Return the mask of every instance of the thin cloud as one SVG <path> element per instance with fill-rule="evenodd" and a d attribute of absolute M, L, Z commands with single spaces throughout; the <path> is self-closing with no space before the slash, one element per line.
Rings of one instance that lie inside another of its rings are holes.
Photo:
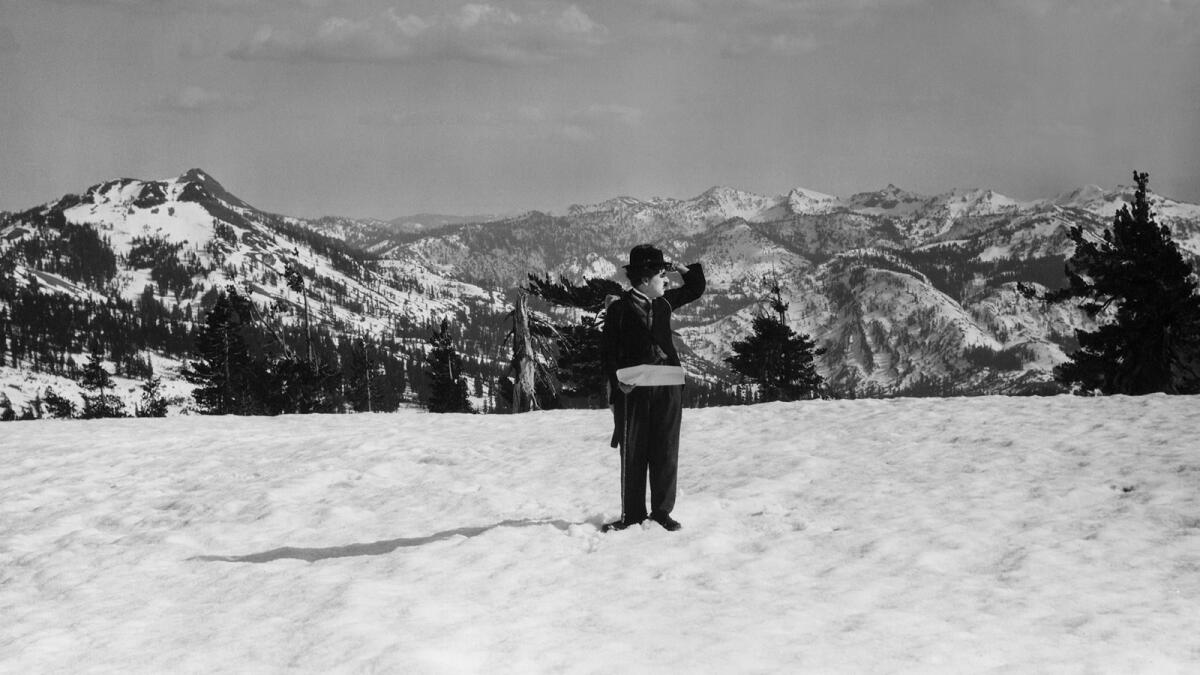
<path fill-rule="evenodd" d="M 338 17 L 328 18 L 314 30 L 299 32 L 264 26 L 229 54 L 234 58 L 248 60 L 316 61 L 386 63 L 409 63 L 452 60 L 515 66 L 543 63 L 586 52 L 606 42 L 609 31 L 576 6 L 532 9 L 524 13 L 490 4 L 465 4 L 453 12 L 429 16 L 401 13 L 393 9 L 373 20 L 354 20 Z"/>
<path fill-rule="evenodd" d="M 244 60 L 312 61 L 343 62 L 381 62 L 407 60 L 416 54 L 413 43 L 397 38 L 396 34 L 377 24 L 338 17 L 326 19 L 312 34 L 304 34 L 291 30 L 265 26 L 260 27 L 251 38 L 229 54 L 232 58 Z"/>
<path fill-rule="evenodd" d="M 727 57 L 741 57 L 759 54 L 792 57 L 817 52 L 823 45 L 820 35 L 872 17 L 937 5 L 946 0 L 745 0 L 736 3 L 723 0 L 640 0 L 648 17 L 642 31 L 653 38 L 676 39 L 696 44 L 710 45 Z"/>
<path fill-rule="evenodd" d="M 840 3 L 816 2 L 786 2 L 778 0 L 750 0 L 746 2 L 731 3 L 714 0 L 649 0 L 649 23 L 646 29 L 652 36 L 710 45 L 727 57 L 740 57 L 758 54 L 785 56 L 803 55 L 817 51 L 821 44 L 814 34 L 814 26 L 825 23 L 832 19 L 841 20 L 862 10 L 863 0 L 844 0 Z"/>
<path fill-rule="evenodd" d="M 821 17 L 842 17 L 881 11 L 893 11 L 944 4 L 948 0 L 745 0 L 735 3 L 724 0 L 640 0 L 650 7 L 654 17 L 675 21 L 719 25 L 742 22 L 766 22 L 779 20 L 810 19 Z"/>

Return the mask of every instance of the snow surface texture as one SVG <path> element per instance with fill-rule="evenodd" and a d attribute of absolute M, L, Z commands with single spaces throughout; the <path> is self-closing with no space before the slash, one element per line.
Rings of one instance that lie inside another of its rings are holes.
<path fill-rule="evenodd" d="M 684 411 L 678 534 L 650 525 L 601 536 L 596 526 L 618 514 L 618 454 L 607 447 L 610 419 L 606 411 L 562 411 L 510 416 L 442 416 L 413 411 L 384 415 L 17 422 L 4 425 L 0 448 L 0 672 L 50 672 L 977 672 L 1166 673 L 1200 671 L 1200 408 L 1197 397 L 1011 398 L 826 401 Z"/>

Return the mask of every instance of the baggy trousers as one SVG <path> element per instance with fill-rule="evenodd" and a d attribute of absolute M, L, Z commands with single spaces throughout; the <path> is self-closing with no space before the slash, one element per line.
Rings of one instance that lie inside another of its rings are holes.
<path fill-rule="evenodd" d="M 623 396 L 624 430 L 621 440 L 622 519 L 628 521 L 640 521 L 646 518 L 646 487 L 648 474 L 650 489 L 650 513 L 668 515 L 675 506 L 679 441 L 682 407 L 682 385 L 637 387 Z"/>

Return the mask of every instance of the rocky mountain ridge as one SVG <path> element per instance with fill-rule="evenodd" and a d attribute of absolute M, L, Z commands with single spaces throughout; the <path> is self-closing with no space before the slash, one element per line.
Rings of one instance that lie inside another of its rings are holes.
<path fill-rule="evenodd" d="M 694 358 L 693 369 L 719 376 L 731 342 L 745 334 L 752 316 L 763 309 L 764 279 L 777 279 L 782 284 L 792 326 L 828 348 L 820 368 L 839 390 L 866 394 L 939 391 L 950 393 L 1048 391 L 1052 368 L 1074 347 L 1074 329 L 1092 324 L 1071 307 L 1044 307 L 1015 292 L 1018 281 L 1057 288 L 1065 282 L 1063 267 L 1072 246 L 1066 232 L 1076 224 L 1098 233 L 1132 194 L 1132 188 L 1101 189 L 1091 185 L 1050 199 L 1022 202 L 988 189 L 956 189 L 934 196 L 918 195 L 890 185 L 880 191 L 859 193 L 845 199 L 799 188 L 777 198 L 716 186 L 691 199 L 621 197 L 595 204 L 573 206 L 563 215 L 532 213 L 498 222 L 468 224 L 412 241 L 377 244 L 374 249 L 393 259 L 418 261 L 448 275 L 483 285 L 515 286 L 530 271 L 545 271 L 577 279 L 590 276 L 619 278 L 624 252 L 637 243 L 657 242 L 675 259 L 704 261 L 710 282 L 707 296 L 681 312 L 681 335 Z M 1159 222 L 1170 226 L 1182 248 L 1194 258 L 1200 255 L 1200 206 L 1152 196 Z"/>
<path fill-rule="evenodd" d="M 891 186 L 844 199 L 801 188 L 773 197 L 717 186 L 691 199 L 619 197 L 596 204 L 573 206 L 561 215 L 536 212 L 478 223 L 452 217 L 370 220 L 342 218 L 301 219 L 262 212 L 233 194 L 207 173 L 196 168 L 172 180 L 111 180 L 23 212 L 0 214 L 0 257 L 14 286 L 78 299 L 138 301 L 148 293 L 167 311 L 202 312 L 202 299 L 214 289 L 234 283 L 263 306 L 279 308 L 284 321 L 296 322 L 303 297 L 288 288 L 281 274 L 289 263 L 307 271 L 313 282 L 305 292 L 317 322 L 340 334 L 386 334 L 417 350 L 424 324 L 447 315 L 460 326 L 491 326 L 492 337 L 474 337 L 477 359 L 504 368 L 495 337 L 509 296 L 529 272 L 618 279 L 627 249 L 642 242 L 657 242 L 675 260 L 704 262 L 710 287 L 704 298 L 679 311 L 679 332 L 685 360 L 694 376 L 714 382 L 732 382 L 724 363 L 732 341 L 744 336 L 755 313 L 764 311 L 765 283 L 778 282 L 789 305 L 788 322 L 827 349 L 818 366 L 840 395 L 1007 393 L 1052 391 L 1050 370 L 1073 348 L 1073 330 L 1090 323 L 1071 307 L 1045 307 L 1016 293 L 1017 282 L 1059 286 L 1070 244 L 1065 232 L 1075 224 L 1099 232 L 1132 191 L 1087 186 L 1052 199 L 1024 203 L 984 189 L 954 190 L 930 197 Z M 114 272 L 93 278 L 32 252 L 68 238 L 71 228 L 93 229 L 113 252 Z M 1200 207 L 1152 195 L 1154 210 L 1193 259 L 1200 254 Z M 164 254 L 147 263 L 147 245 Z M 161 358 L 169 367 L 181 357 Z"/>

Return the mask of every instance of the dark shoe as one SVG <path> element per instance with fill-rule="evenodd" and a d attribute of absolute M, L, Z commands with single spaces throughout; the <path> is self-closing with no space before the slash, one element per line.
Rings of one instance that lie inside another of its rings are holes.
<path fill-rule="evenodd" d="M 673 519 L 667 514 L 653 514 L 649 517 L 662 526 L 666 531 L 679 531 L 683 526 L 677 521 Z"/>
<path fill-rule="evenodd" d="M 623 519 L 602 525 L 601 532 L 620 531 L 639 524 L 643 521 L 642 520 Z"/>

